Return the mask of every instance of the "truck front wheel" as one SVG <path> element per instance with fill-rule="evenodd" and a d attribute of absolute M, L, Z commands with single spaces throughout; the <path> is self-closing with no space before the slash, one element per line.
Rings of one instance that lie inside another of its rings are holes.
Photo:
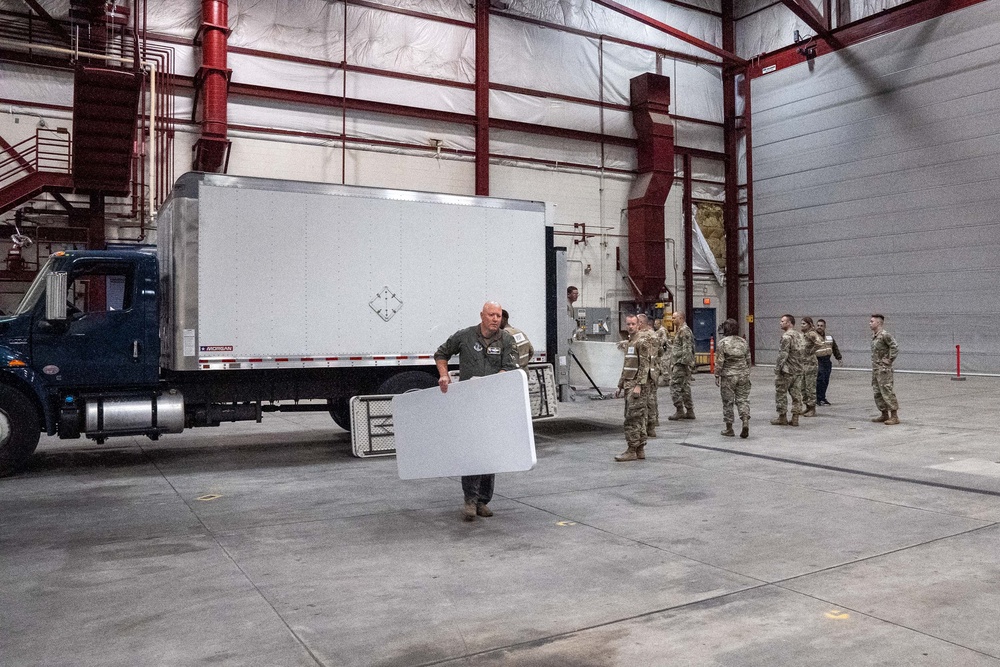
<path fill-rule="evenodd" d="M 40 436 L 40 421 L 35 407 L 30 399 L 17 390 L 0 384 L 0 477 L 10 475 L 23 468 L 37 447 Z"/>

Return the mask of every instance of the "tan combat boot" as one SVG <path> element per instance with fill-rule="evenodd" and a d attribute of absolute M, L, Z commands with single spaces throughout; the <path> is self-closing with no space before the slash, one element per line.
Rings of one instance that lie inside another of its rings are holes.
<path fill-rule="evenodd" d="M 477 515 L 481 517 L 490 517 L 494 516 L 494 512 L 485 504 L 478 504 L 476 511 Z"/>
<path fill-rule="evenodd" d="M 791 418 L 789 422 L 789 426 L 795 426 L 795 427 L 799 426 L 799 419 L 800 413 L 793 409 L 791 413 Z"/>
<path fill-rule="evenodd" d="M 886 422 L 889 417 L 888 411 L 882 410 L 880 416 L 871 419 L 870 421 L 876 423 L 881 423 Z"/>
<path fill-rule="evenodd" d="M 687 408 L 686 413 L 683 418 L 689 420 L 694 420 L 695 416 L 694 412 L 693 407 L 691 408 Z"/>
<path fill-rule="evenodd" d="M 465 501 L 462 512 L 465 521 L 474 521 L 477 514 L 477 504 L 475 500 L 469 499 Z"/>
<path fill-rule="evenodd" d="M 779 413 L 777 418 L 770 420 L 771 425 L 788 425 L 788 422 L 785 413 Z"/>
<path fill-rule="evenodd" d="M 744 439 L 748 437 L 749 433 L 749 417 L 742 417 L 742 429 L 740 433 L 740 437 Z"/>
<path fill-rule="evenodd" d="M 725 429 L 721 433 L 722 436 L 731 437 L 735 436 L 732 426 L 733 426 L 733 422 L 725 422 Z"/>
<path fill-rule="evenodd" d="M 614 457 L 616 461 L 620 462 L 633 461 L 638 460 L 637 448 L 632 446 L 628 446 L 627 450 L 621 454 Z"/>
<path fill-rule="evenodd" d="M 645 444 L 639 445 L 636 449 L 636 455 L 637 459 L 641 460 L 645 460 L 646 457 L 645 452 Z"/>
<path fill-rule="evenodd" d="M 896 410 L 892 410 L 890 414 L 889 418 L 884 421 L 884 425 L 898 425 L 900 422 L 898 418 Z"/>
<path fill-rule="evenodd" d="M 647 426 L 646 433 L 646 437 L 649 438 L 656 438 L 657 434 L 655 430 L 655 427 L 651 427 Z"/>
<path fill-rule="evenodd" d="M 682 420 L 680 419 L 685 419 L 685 412 L 683 406 L 676 406 L 676 412 L 668 417 L 668 420 L 673 421 Z"/>
<path fill-rule="evenodd" d="M 812 406 L 807 406 L 807 410 L 801 415 L 804 417 L 816 417 L 816 412 L 815 405 L 810 405 Z"/>

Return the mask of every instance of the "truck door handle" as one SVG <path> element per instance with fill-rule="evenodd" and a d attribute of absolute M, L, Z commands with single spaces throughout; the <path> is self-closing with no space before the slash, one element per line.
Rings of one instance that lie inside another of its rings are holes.
<path fill-rule="evenodd" d="M 136 361 L 139 359 L 140 345 L 138 340 L 133 340 L 133 348 L 132 352 L 133 360 Z"/>

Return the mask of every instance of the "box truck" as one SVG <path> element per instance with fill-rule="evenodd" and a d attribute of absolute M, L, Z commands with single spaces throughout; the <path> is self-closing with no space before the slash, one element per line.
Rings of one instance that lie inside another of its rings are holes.
<path fill-rule="evenodd" d="M 341 427 L 349 428 L 348 400 L 357 394 L 389 394 L 436 386 L 433 352 L 454 330 L 477 323 L 483 301 L 498 300 L 511 314 L 511 322 L 531 337 L 539 363 L 557 355 L 555 254 L 545 203 L 196 173 L 183 175 L 159 212 L 156 250 L 57 251 L 42 268 L 13 315 L 0 318 L 0 475 L 22 468 L 37 446 L 41 432 L 65 438 L 89 437 L 99 442 L 113 436 L 158 436 L 230 421 L 259 420 L 266 411 L 326 410 Z"/>

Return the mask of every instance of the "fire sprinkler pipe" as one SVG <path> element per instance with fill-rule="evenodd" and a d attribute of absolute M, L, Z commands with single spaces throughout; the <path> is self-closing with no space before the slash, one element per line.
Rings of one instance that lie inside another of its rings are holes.
<path fill-rule="evenodd" d="M 149 205 L 150 218 L 155 215 L 155 205 L 154 188 L 156 173 L 156 161 L 154 136 L 156 109 L 156 63 L 152 61 L 140 61 L 141 65 L 148 69 L 150 78 L 150 112 L 149 162 L 150 186 L 147 193 Z M 24 44 L 0 38 L 0 46 L 17 50 L 28 51 L 44 51 L 72 55 L 76 62 L 82 57 L 90 58 L 121 63 L 134 63 L 134 58 L 128 58 L 110 55 L 82 52 L 76 48 L 71 49 L 38 44 Z"/>

